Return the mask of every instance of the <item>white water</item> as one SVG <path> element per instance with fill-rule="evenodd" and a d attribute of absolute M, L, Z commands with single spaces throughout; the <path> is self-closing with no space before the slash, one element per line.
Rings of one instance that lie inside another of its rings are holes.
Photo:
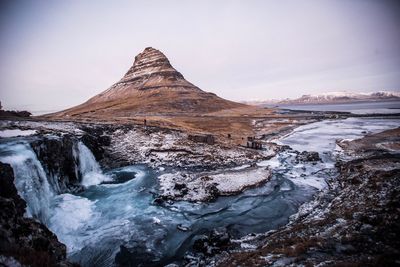
<path fill-rule="evenodd" d="M 3 144 L 0 145 L 0 161 L 11 165 L 14 171 L 15 180 L 14 182 L 18 191 L 21 196 L 27 203 L 27 216 L 37 218 L 46 223 L 49 217 L 49 207 L 50 199 L 54 196 L 50 188 L 44 169 L 29 145 L 23 141 L 19 143 Z"/>
<path fill-rule="evenodd" d="M 105 181 L 110 181 L 110 177 L 105 176 L 102 171 L 99 165 L 91 151 L 80 141 L 76 144 L 76 148 L 73 152 L 74 156 L 77 160 L 78 164 L 77 176 L 82 178 L 81 184 L 86 187 L 99 184 Z"/>
<path fill-rule="evenodd" d="M 11 165 L 13 169 L 15 178 L 14 182 L 18 191 L 21 196 L 27 203 L 27 209 L 26 216 L 36 218 L 48 225 L 52 225 L 55 221 L 59 220 L 59 224 L 63 226 L 63 229 L 68 229 L 68 224 L 64 224 L 65 222 L 72 221 L 69 225 L 79 225 L 78 221 L 87 219 L 88 215 L 85 211 L 90 205 L 90 201 L 86 200 L 76 202 L 73 209 L 69 210 L 70 214 L 68 220 L 64 220 L 50 211 L 50 204 L 59 201 L 60 196 L 56 195 L 49 183 L 49 181 L 55 177 L 48 177 L 41 163 L 27 141 L 11 141 L 0 144 L 0 161 Z M 99 165 L 96 161 L 92 153 L 82 142 L 78 142 L 76 148 L 73 152 L 78 164 L 76 170 L 82 177 L 82 185 L 89 186 L 99 184 L 104 181 L 109 181 L 111 178 L 103 174 Z M 67 194 L 67 196 L 61 195 L 65 201 L 65 209 L 68 210 L 68 201 L 73 202 L 76 197 L 72 195 Z M 63 230 L 60 232 L 68 232 Z"/>

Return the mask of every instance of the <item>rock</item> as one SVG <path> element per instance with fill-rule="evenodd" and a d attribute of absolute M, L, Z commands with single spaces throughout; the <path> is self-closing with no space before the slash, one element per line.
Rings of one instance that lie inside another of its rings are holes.
<path fill-rule="evenodd" d="M 217 186 L 219 184 L 213 183 L 209 185 L 208 185 L 205 190 L 206 190 L 206 193 L 208 196 L 206 200 L 207 201 L 212 201 L 216 199 L 217 199 L 220 194 L 220 192 Z"/>
<path fill-rule="evenodd" d="M 160 265 L 155 259 L 155 255 L 149 252 L 145 245 L 137 243 L 132 247 L 127 247 L 123 245 L 120 246 L 120 251 L 116 254 L 115 258 L 115 262 L 117 266 L 134 266 L 141 267 L 141 266 L 145 267 L 160 266 Z"/>
<path fill-rule="evenodd" d="M 11 166 L 0 162 L 0 262 L 10 262 L 14 261 L 21 265 L 38 266 L 75 266 L 66 261 L 66 246 L 58 241 L 57 237 L 44 225 L 30 218 L 23 217 L 25 212 L 26 202 L 19 196 L 14 184 L 14 175 Z"/>
<path fill-rule="evenodd" d="M 0 162 L 0 197 L 3 199 L 8 199 L 12 200 L 16 210 L 15 210 L 17 215 L 23 216 L 24 212 L 25 212 L 26 204 L 24 200 L 19 196 L 16 188 L 14 184 L 14 178 L 13 170 L 10 165 L 6 164 L 4 164 Z"/>
<path fill-rule="evenodd" d="M 225 228 L 219 228 L 213 230 L 208 234 L 199 236 L 195 241 L 193 245 L 193 249 L 197 252 L 204 253 L 202 254 L 206 255 L 210 256 L 220 252 L 230 245 L 230 240 L 231 238 L 229 234 Z"/>
<path fill-rule="evenodd" d="M 178 224 L 177 227 L 177 229 L 181 231 L 186 232 L 190 230 L 190 228 L 186 226 L 181 225 L 183 224 Z"/>
<path fill-rule="evenodd" d="M 81 141 L 89 148 L 95 157 L 97 161 L 103 160 L 105 151 L 105 147 L 110 146 L 111 142 L 111 137 L 103 134 L 103 130 L 100 128 L 85 128 L 86 134 L 85 134 L 81 137 Z"/>
<path fill-rule="evenodd" d="M 58 178 L 58 180 L 50 179 L 49 182 L 57 193 L 69 192 L 71 188 L 79 187 L 79 177 L 77 177 L 76 168 L 77 163 L 73 153 L 74 145 L 77 141 L 72 135 L 65 135 L 59 138 L 51 137 L 44 137 L 31 143 L 32 148 L 42 165 L 48 177 Z"/>
<path fill-rule="evenodd" d="M 321 161 L 321 159 L 318 152 L 312 152 L 304 151 L 302 152 L 296 156 L 296 161 L 299 162 L 316 162 Z"/>
<path fill-rule="evenodd" d="M 6 110 L 0 110 L 0 117 L 9 118 L 26 118 L 31 116 L 32 114 L 30 112 L 26 111 L 22 111 Z"/>
<path fill-rule="evenodd" d="M 158 197 L 153 200 L 153 204 L 158 205 L 162 205 L 164 203 L 164 199 L 162 197 Z"/>
<path fill-rule="evenodd" d="M 187 187 L 185 186 L 187 185 L 179 183 L 175 183 L 174 188 L 176 190 L 181 190 Z"/>

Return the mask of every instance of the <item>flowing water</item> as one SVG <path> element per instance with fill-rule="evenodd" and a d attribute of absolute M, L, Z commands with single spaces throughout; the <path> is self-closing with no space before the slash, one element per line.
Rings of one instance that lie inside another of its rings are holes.
<path fill-rule="evenodd" d="M 279 141 L 299 151 L 316 151 L 320 153 L 323 163 L 296 163 L 296 154 L 292 151 L 284 151 L 271 160 L 258 162 L 259 166 L 269 166 L 274 171 L 271 181 L 257 188 L 248 190 L 236 196 L 222 197 L 211 203 L 191 203 L 182 201 L 163 205 L 153 204 L 154 196 L 158 189 L 157 176 L 162 173 L 175 171 L 168 168 L 162 172 L 143 165 L 126 166 L 103 173 L 91 152 L 83 143 L 78 142 L 74 154 L 78 163 L 77 170 L 81 175 L 86 190 L 79 194 L 54 194 L 40 163 L 25 137 L 2 140 L 0 147 L 0 161 L 11 164 L 15 172 L 17 189 L 28 205 L 27 215 L 37 218 L 46 224 L 68 248 L 68 258 L 85 266 L 113 266 L 121 245 L 135 252 L 141 257 L 148 257 L 159 263 L 166 264 L 180 258 L 190 247 L 196 237 L 215 228 L 224 227 L 236 238 L 247 234 L 265 232 L 287 223 L 289 216 L 295 213 L 301 204 L 311 199 L 314 193 L 326 185 L 326 180 L 335 178 L 334 159 L 338 149 L 334 140 L 359 138 L 368 133 L 381 131 L 399 126 L 399 120 L 387 119 L 349 119 L 318 122 L 300 127 Z M 187 227 L 188 231 L 177 230 L 178 225 L 182 230 Z"/>

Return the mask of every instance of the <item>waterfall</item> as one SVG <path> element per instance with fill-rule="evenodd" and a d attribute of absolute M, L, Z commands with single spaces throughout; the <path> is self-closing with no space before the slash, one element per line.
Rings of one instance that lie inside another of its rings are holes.
<path fill-rule="evenodd" d="M 36 155 L 31 148 L 29 144 L 22 142 L 18 143 L 8 143 L 0 145 L 0 161 L 10 164 L 13 169 L 15 178 L 14 182 L 20 196 L 27 202 L 26 216 L 37 218 L 46 224 L 49 217 L 49 202 L 53 195 L 51 188 L 47 179 L 46 174 L 41 164 Z"/>
<path fill-rule="evenodd" d="M 111 180 L 109 179 L 111 178 L 103 174 L 99 165 L 90 149 L 80 141 L 79 141 L 74 148 L 73 154 L 76 160 L 77 164 L 76 169 L 76 173 L 77 177 L 80 177 L 82 186 L 88 186 L 100 184 L 102 182 Z"/>
<path fill-rule="evenodd" d="M 59 191 L 60 183 L 65 182 L 63 179 L 58 179 L 59 174 L 47 174 L 37 156 L 28 142 L 24 141 L 13 141 L 0 144 L 0 161 L 11 165 L 13 169 L 15 178 L 14 182 L 19 194 L 27 202 L 26 216 L 36 218 L 47 225 L 49 220 L 50 212 L 50 202 Z M 99 184 L 104 181 L 110 180 L 112 178 L 103 174 L 100 167 L 91 151 L 80 141 L 73 144 L 72 150 L 76 165 L 73 167 L 83 186 L 89 186 Z M 50 181 L 54 185 L 50 186 Z"/>

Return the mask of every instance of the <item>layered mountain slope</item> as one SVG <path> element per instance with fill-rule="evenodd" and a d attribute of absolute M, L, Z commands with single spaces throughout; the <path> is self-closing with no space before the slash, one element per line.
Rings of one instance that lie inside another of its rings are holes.
<path fill-rule="evenodd" d="M 156 49 L 149 47 L 135 57 L 135 62 L 122 79 L 103 92 L 97 95 L 80 105 L 64 111 L 53 114 L 52 115 L 57 117 L 72 116 L 107 117 L 111 116 L 124 117 L 128 117 L 134 115 L 152 114 L 156 115 L 181 114 L 202 114 L 221 110 L 242 107 L 246 105 L 237 103 L 223 99 L 212 93 L 205 92 L 200 89 L 186 80 L 181 73 L 174 69 L 167 58 L 163 53 Z"/>

